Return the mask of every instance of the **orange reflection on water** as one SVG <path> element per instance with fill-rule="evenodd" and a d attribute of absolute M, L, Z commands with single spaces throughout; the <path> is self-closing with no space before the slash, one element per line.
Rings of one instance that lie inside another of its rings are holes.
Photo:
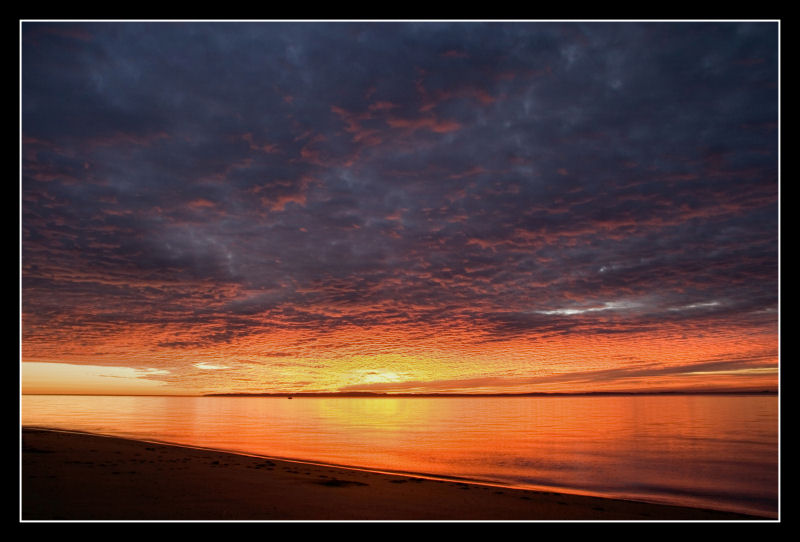
<path fill-rule="evenodd" d="M 85 397 L 27 396 L 23 398 L 23 423 L 118 434 L 256 454 L 385 470 L 462 477 L 496 483 L 748 511 L 777 513 L 777 396 L 649 396 L 518 398 L 305 398 Z"/>

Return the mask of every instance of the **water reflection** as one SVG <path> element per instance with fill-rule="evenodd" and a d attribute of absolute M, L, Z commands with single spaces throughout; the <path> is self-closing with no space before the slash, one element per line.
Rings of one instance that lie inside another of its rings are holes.
<path fill-rule="evenodd" d="M 398 471 L 428 473 L 493 481 L 526 487 L 539 487 L 777 515 L 778 440 L 776 396 L 681 396 L 512 398 L 297 398 L 291 401 L 279 398 L 23 396 L 22 424 L 65 428 L 275 456 Z"/>

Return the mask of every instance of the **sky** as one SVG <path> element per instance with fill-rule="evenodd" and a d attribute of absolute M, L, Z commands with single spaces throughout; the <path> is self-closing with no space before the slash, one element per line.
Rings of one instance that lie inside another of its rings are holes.
<path fill-rule="evenodd" d="M 767 21 L 645 22 L 467 22 L 459 21 L 309 22 L 29 22 L 20 22 L 20 359 L 22 393 L 432 392 L 484 393 L 778 389 L 779 371 L 779 24 Z"/>

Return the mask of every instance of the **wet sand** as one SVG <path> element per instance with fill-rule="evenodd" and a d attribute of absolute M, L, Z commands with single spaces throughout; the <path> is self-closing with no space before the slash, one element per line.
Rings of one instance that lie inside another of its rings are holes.
<path fill-rule="evenodd" d="M 693 520 L 703 521 L 764 520 L 732 513 L 509 488 L 398 475 L 281 460 L 96 435 L 23 428 L 22 433 L 20 517 L 22 521 L 63 520 L 175 521 L 284 520 L 294 521 L 451 520 L 463 521 L 524 520 L 594 521 L 613 520 L 638 521 Z"/>

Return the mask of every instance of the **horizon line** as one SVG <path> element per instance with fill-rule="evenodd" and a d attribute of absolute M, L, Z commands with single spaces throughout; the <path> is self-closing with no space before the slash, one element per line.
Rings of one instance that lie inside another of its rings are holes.
<path fill-rule="evenodd" d="M 743 390 L 673 390 L 651 391 L 595 391 L 573 392 L 523 392 L 519 393 L 503 392 L 484 392 L 480 393 L 460 392 L 424 392 L 420 393 L 406 392 L 380 392 L 360 391 L 338 392 L 221 392 L 194 394 L 124 394 L 102 393 L 21 393 L 20 396 L 94 396 L 147 397 L 296 397 L 312 398 L 316 397 L 367 398 L 410 398 L 451 397 L 455 398 L 474 397 L 559 397 L 582 396 L 618 396 L 679 395 L 778 395 L 780 390 L 762 389 Z"/>

